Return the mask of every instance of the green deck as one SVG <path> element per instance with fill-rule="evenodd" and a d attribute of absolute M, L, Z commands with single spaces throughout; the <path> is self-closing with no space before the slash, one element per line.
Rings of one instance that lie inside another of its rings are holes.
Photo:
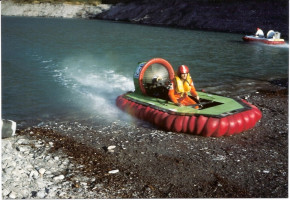
<path fill-rule="evenodd" d="M 185 106 L 179 107 L 173 104 L 172 102 L 157 98 L 143 95 L 138 92 L 129 93 L 123 96 L 140 104 L 152 107 L 156 109 L 171 113 L 173 112 L 180 115 L 201 115 L 220 116 L 220 117 L 232 114 L 237 112 L 242 109 L 246 109 L 248 107 L 242 103 L 230 98 L 206 93 L 202 92 L 198 92 L 202 104 L 206 105 L 211 103 L 220 104 L 216 105 L 206 108 L 200 109 L 195 109 L 194 106 Z M 204 104 L 203 101 L 208 101 Z"/>

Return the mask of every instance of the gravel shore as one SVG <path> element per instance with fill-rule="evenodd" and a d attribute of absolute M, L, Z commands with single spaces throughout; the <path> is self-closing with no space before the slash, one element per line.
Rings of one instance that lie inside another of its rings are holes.
<path fill-rule="evenodd" d="M 2 198 L 34 198 L 38 199 L 43 198 L 55 199 L 64 198 L 205 198 L 288 198 L 288 80 L 281 81 L 273 81 L 271 88 L 264 89 L 245 97 L 250 102 L 260 108 L 263 114 L 261 121 L 251 130 L 230 137 L 212 138 L 162 131 L 146 123 L 136 120 L 135 125 L 121 121 L 114 121 L 108 126 L 91 126 L 85 122 L 66 122 L 44 123 L 40 126 L 17 129 L 17 136 L 2 140 Z"/>
<path fill-rule="evenodd" d="M 72 175 L 73 168 L 78 168 L 81 166 L 72 164 L 69 157 L 59 153 L 51 154 L 49 153 L 49 149 L 54 146 L 52 142 L 45 144 L 41 139 L 36 140 L 32 139 L 31 140 L 24 136 L 20 136 L 7 139 L 2 139 L 2 197 L 5 198 L 15 199 L 28 198 L 38 198 L 36 199 L 48 198 L 52 199 L 59 198 L 72 198 L 76 195 L 71 186 L 73 184 L 73 180 L 69 181 L 65 180 Z M 79 179 L 84 181 L 79 183 L 80 186 L 85 189 L 87 187 L 86 182 L 87 177 L 83 177 Z M 100 194 L 98 194 L 98 198 L 107 197 Z"/>

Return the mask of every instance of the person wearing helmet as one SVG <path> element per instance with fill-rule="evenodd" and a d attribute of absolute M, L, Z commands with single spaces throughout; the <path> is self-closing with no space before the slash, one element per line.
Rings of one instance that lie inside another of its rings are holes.
<path fill-rule="evenodd" d="M 264 32 L 259 28 L 257 28 L 257 31 L 255 35 L 257 37 L 264 37 Z"/>
<path fill-rule="evenodd" d="M 169 90 L 168 95 L 170 99 L 175 105 L 179 106 L 183 106 L 183 105 L 187 106 L 196 104 L 196 103 L 193 99 L 188 96 L 188 92 L 190 92 L 192 96 L 199 100 L 199 97 L 194 86 L 193 82 L 189 73 L 189 69 L 186 65 L 182 65 L 178 67 L 178 70 L 175 76 L 173 81 L 170 86 Z"/>

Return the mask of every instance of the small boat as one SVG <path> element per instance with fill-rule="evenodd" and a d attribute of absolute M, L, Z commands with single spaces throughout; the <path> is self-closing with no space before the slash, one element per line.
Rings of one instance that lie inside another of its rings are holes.
<path fill-rule="evenodd" d="M 247 42 L 257 42 L 267 44 L 274 45 L 278 45 L 285 44 L 285 43 L 284 39 L 276 38 L 269 38 L 261 37 L 257 37 L 253 35 L 247 35 L 242 38 L 242 39 Z"/>
<path fill-rule="evenodd" d="M 234 99 L 204 92 L 198 92 L 200 99 L 197 109 L 196 105 L 178 107 L 167 98 L 168 94 L 167 86 L 174 77 L 174 71 L 169 62 L 161 58 L 154 58 L 147 62 L 143 62 L 139 64 L 134 75 L 135 92 L 128 92 L 117 97 L 116 104 L 120 109 L 138 118 L 149 122 L 155 125 L 159 128 L 167 131 L 180 132 L 191 134 L 200 135 L 208 137 L 213 136 L 213 137 L 228 136 L 240 133 L 254 127 L 257 122 L 261 119 L 262 113 L 257 107 L 242 99 Z M 156 77 L 162 81 L 156 82 Z"/>

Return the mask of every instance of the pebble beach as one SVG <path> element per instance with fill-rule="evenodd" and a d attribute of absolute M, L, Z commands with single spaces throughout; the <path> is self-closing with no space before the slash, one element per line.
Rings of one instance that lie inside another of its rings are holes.
<path fill-rule="evenodd" d="M 247 100 L 260 108 L 263 114 L 262 120 L 252 129 L 243 133 L 229 137 L 211 138 L 162 131 L 148 125 L 139 126 L 126 124 L 121 126 L 121 122 L 116 121 L 109 126 L 100 128 L 88 126 L 81 122 L 60 123 L 50 124 L 43 123 L 39 126 L 18 129 L 14 137 L 2 139 L 2 198 L 7 199 L 40 199 L 45 198 L 52 199 L 93 198 L 250 198 L 286 198 L 288 194 L 288 111 L 288 81 L 284 79 L 284 85 L 278 84 L 266 89 L 247 96 Z M 91 134 L 98 135 L 97 140 L 89 140 Z M 76 137 L 68 137 L 73 132 L 79 133 Z"/>
<path fill-rule="evenodd" d="M 19 136 L 8 139 L 2 139 L 2 197 L 9 199 L 23 199 L 21 198 L 29 199 L 33 198 L 40 199 L 46 198 L 50 199 L 69 198 L 74 198 L 79 197 L 79 192 L 85 192 L 87 188 L 87 180 L 91 178 L 81 176 L 77 178 L 69 181 L 65 179 L 71 176 L 74 170 L 81 167 L 81 165 L 76 165 L 71 162 L 68 156 L 61 154 L 50 154 L 49 150 L 53 145 L 53 143 L 46 144 L 41 140 L 31 140 L 24 136 Z M 107 194 L 103 193 L 93 194 L 87 193 L 87 197 L 92 198 L 107 198 Z M 75 184 L 76 191 L 71 186 Z M 77 174 L 75 170 L 74 174 Z"/>

